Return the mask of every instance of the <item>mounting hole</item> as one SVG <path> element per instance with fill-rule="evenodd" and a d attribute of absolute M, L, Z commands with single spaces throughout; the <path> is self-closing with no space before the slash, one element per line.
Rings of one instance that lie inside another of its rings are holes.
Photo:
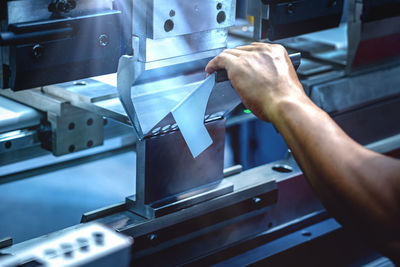
<path fill-rule="evenodd" d="M 91 118 L 90 117 L 87 121 L 87 125 L 89 126 L 93 125 L 93 119 Z"/>
<path fill-rule="evenodd" d="M 82 81 L 84 80 L 80 81 L 75 81 L 73 84 L 76 86 L 86 86 L 87 85 L 86 81 Z"/>
<path fill-rule="evenodd" d="M 108 124 L 108 119 L 106 118 L 104 118 L 103 121 L 104 126 Z"/>
<path fill-rule="evenodd" d="M 73 130 L 75 127 L 75 123 L 71 122 L 68 126 L 69 131 L 70 130 Z"/>
<path fill-rule="evenodd" d="M 273 224 L 274 223 L 270 222 L 268 224 L 268 228 L 272 228 Z"/>
<path fill-rule="evenodd" d="M 288 166 L 289 165 L 285 165 L 277 164 L 279 165 L 274 165 L 272 168 L 274 171 L 282 173 L 289 173 L 293 171 L 292 167 Z"/>
<path fill-rule="evenodd" d="M 92 147 L 93 145 L 93 141 L 91 140 L 90 139 L 87 143 L 87 147 Z"/>
<path fill-rule="evenodd" d="M 218 3 L 216 7 L 217 11 L 218 10 L 222 9 L 222 3 Z"/>
<path fill-rule="evenodd" d="M 176 13 L 175 10 L 171 9 L 173 10 L 170 10 L 169 15 L 170 17 L 174 17 Z"/>
<path fill-rule="evenodd" d="M 75 151 L 75 146 L 74 145 L 70 145 L 68 151 L 69 149 L 70 154 L 71 153 Z"/>
<path fill-rule="evenodd" d="M 308 231 L 302 231 L 302 233 L 301 233 L 304 237 L 308 237 L 312 236 L 312 233 Z"/>
<path fill-rule="evenodd" d="M 224 22 L 225 22 L 226 19 L 226 15 L 224 11 L 220 11 L 217 15 L 217 22 L 220 24 Z"/>
<path fill-rule="evenodd" d="M 5 147 L 6 149 L 10 149 L 12 146 L 12 142 L 11 141 L 7 141 L 6 143 L 5 141 Z"/>
<path fill-rule="evenodd" d="M 174 22 L 170 19 L 169 19 L 165 21 L 164 28 L 165 32 L 171 32 L 169 31 L 173 30 L 174 26 Z"/>

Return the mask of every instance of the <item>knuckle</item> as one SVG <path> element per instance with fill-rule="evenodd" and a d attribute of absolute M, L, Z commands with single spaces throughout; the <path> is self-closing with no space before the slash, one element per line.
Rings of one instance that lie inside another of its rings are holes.
<path fill-rule="evenodd" d="M 214 62 L 216 63 L 220 62 L 222 57 L 223 57 L 223 53 L 225 52 L 223 52 L 214 58 Z"/>
<path fill-rule="evenodd" d="M 275 49 L 278 53 L 283 54 L 287 54 L 287 50 L 286 49 L 283 45 L 279 44 L 274 44 L 274 51 Z"/>

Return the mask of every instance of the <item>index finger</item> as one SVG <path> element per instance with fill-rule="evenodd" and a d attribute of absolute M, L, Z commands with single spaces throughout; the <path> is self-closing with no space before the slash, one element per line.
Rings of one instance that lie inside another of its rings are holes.
<path fill-rule="evenodd" d="M 233 64 L 235 64 L 235 62 L 238 58 L 235 56 L 231 54 L 224 52 L 222 52 L 222 53 L 210 61 L 206 67 L 205 71 L 210 74 L 216 71 L 221 69 L 225 69 L 228 71 Z"/>

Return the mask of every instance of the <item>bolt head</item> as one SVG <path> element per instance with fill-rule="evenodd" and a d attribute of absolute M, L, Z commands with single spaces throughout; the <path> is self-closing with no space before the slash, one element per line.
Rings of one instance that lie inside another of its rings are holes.
<path fill-rule="evenodd" d="M 293 15 L 294 13 L 295 8 L 293 4 L 288 4 L 287 8 L 287 12 L 289 15 Z"/>
<path fill-rule="evenodd" d="M 99 37 L 99 45 L 102 47 L 104 47 L 108 46 L 110 40 L 109 39 L 108 35 L 106 34 L 101 34 Z"/>
<path fill-rule="evenodd" d="M 38 44 L 37 44 L 33 46 L 32 51 L 35 58 L 40 59 L 38 58 L 42 57 L 44 48 L 43 47 L 42 45 Z"/>
<path fill-rule="evenodd" d="M 255 197 L 252 199 L 253 203 L 257 205 L 261 203 L 261 198 L 257 197 Z"/>

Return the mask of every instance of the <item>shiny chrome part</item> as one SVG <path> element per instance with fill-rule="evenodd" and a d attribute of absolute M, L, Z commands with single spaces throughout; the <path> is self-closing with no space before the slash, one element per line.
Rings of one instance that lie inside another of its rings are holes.
<path fill-rule="evenodd" d="M 38 126 L 43 115 L 36 110 L 30 107 L 0 96 L 0 133 L 9 132 L 7 131 L 17 130 L 30 127 Z"/>
<path fill-rule="evenodd" d="M 36 130 L 16 130 L 11 132 L 1 133 L 0 136 L 0 153 L 2 153 L 14 151 L 19 149 L 28 148 L 38 144 L 38 134 Z"/>

